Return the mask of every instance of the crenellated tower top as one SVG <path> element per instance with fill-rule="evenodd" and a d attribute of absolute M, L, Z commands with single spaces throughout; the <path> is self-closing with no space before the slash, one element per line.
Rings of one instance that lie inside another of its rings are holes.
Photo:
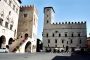
<path fill-rule="evenodd" d="M 24 10 L 31 11 L 35 11 L 37 14 L 38 12 L 35 6 L 33 5 L 24 5 L 26 6 L 21 6 L 20 9 L 20 11 L 26 11 Z"/>

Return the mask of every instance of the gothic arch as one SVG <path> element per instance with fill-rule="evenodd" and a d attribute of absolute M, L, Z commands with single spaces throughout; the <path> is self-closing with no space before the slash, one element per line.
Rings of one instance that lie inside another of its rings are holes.
<path fill-rule="evenodd" d="M 10 38 L 8 42 L 8 45 L 12 44 L 12 42 L 14 42 L 13 38 Z"/>
<path fill-rule="evenodd" d="M 25 52 L 31 52 L 31 43 L 32 42 L 28 41 L 25 46 Z"/>
<path fill-rule="evenodd" d="M 0 38 L 0 48 L 3 46 L 1 45 L 6 43 L 6 38 L 3 34 Z"/>

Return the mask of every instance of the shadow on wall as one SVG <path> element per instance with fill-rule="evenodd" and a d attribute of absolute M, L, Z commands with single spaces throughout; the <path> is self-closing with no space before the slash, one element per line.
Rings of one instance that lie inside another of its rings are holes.
<path fill-rule="evenodd" d="M 81 56 L 83 55 L 77 55 L 75 56 L 56 56 L 51 60 L 90 60 L 90 55 L 86 56 L 86 55 Z"/>

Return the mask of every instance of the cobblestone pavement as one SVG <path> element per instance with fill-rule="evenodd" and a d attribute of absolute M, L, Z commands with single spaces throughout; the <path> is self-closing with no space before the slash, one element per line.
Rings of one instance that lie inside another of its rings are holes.
<path fill-rule="evenodd" d="M 33 54 L 29 53 L 24 53 L 26 54 L 20 53 L 21 54 L 15 53 L 17 54 L 13 53 L 0 53 L 0 60 L 51 60 L 56 56 L 70 56 L 70 53 L 31 53 Z"/>
<path fill-rule="evenodd" d="M 33 54 L 29 53 L 24 53 L 26 54 L 20 53 L 0 53 L 0 60 L 88 60 L 89 59 L 90 60 L 90 57 L 82 56 L 71 56 L 71 53 L 31 53 Z"/>

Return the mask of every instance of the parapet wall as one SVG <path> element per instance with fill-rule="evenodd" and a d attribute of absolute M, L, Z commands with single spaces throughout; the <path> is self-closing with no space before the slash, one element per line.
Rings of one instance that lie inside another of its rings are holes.
<path fill-rule="evenodd" d="M 26 6 L 22 6 L 21 5 L 20 10 L 30 10 L 34 8 L 34 6 L 30 5 L 24 5 Z"/>
<path fill-rule="evenodd" d="M 86 21 L 83 22 L 83 21 L 79 22 L 61 22 L 51 23 L 54 24 L 58 25 L 61 24 L 59 25 L 64 24 L 86 24 Z"/>
<path fill-rule="evenodd" d="M 44 29 L 86 29 L 86 20 L 85 22 L 81 21 L 83 22 L 60 22 L 56 23 L 58 22 L 54 23 L 45 25 Z"/>
<path fill-rule="evenodd" d="M 35 11 L 37 14 L 38 12 L 35 6 L 33 5 L 24 5 L 26 6 L 21 6 L 20 9 L 20 11 L 26 11 L 24 10 L 29 11 Z"/>

